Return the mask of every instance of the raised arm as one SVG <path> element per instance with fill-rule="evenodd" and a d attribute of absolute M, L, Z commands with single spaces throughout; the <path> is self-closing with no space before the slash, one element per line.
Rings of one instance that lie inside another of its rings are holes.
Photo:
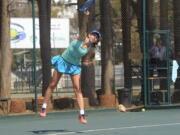
<path fill-rule="evenodd" d="M 87 36 L 88 30 L 88 24 L 89 14 L 90 14 L 88 10 L 84 11 L 83 13 L 81 12 L 79 12 L 80 16 L 82 16 L 82 21 L 78 23 L 80 23 L 79 28 L 80 28 L 79 31 L 80 31 L 78 40 L 83 41 L 84 41 L 86 36 Z"/>

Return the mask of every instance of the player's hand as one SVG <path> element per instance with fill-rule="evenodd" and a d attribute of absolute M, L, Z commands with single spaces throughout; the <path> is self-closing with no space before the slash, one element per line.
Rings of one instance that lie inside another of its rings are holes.
<path fill-rule="evenodd" d="M 89 44 L 90 42 L 89 37 L 86 37 L 84 43 L 85 44 Z"/>
<path fill-rule="evenodd" d="M 85 15 L 89 16 L 90 14 L 89 10 L 85 10 L 84 13 Z"/>

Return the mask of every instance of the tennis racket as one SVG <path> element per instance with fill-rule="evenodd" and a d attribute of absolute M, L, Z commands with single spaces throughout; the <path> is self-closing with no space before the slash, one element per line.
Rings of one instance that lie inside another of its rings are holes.
<path fill-rule="evenodd" d="M 88 0 L 81 6 L 83 7 L 80 7 L 79 11 L 85 11 L 89 9 L 95 2 L 95 0 Z"/>

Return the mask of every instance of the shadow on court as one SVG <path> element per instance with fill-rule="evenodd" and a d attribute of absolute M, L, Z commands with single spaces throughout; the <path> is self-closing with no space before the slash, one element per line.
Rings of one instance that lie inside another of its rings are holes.
<path fill-rule="evenodd" d="M 40 118 L 36 115 L 26 116 L 18 116 L 0 118 L 0 134 L 3 135 L 153 135 L 151 134 L 158 135 L 169 135 L 170 132 L 171 135 L 175 135 L 179 134 L 180 124 L 180 109 L 171 109 L 167 110 L 148 110 L 144 112 L 125 112 L 127 113 L 118 112 L 115 110 L 96 110 L 87 112 L 88 116 L 87 118 L 89 122 L 87 125 L 80 124 L 77 118 L 78 114 L 77 112 L 69 112 L 61 113 L 63 112 L 54 113 L 50 113 L 47 118 Z"/>
<path fill-rule="evenodd" d="M 65 133 L 64 134 L 68 133 L 66 134 L 71 133 L 69 134 L 74 133 L 75 134 L 84 133 L 82 132 L 77 131 L 63 130 L 39 130 L 35 131 L 28 131 L 33 133 L 36 134 L 41 135 L 48 134 L 46 135 L 56 133 L 63 133 L 61 134 Z"/>
<path fill-rule="evenodd" d="M 35 131 L 28 131 L 33 133 L 36 134 L 44 134 L 55 133 L 53 132 L 57 133 L 60 133 L 71 132 L 73 131 L 65 130 L 39 130 Z"/>

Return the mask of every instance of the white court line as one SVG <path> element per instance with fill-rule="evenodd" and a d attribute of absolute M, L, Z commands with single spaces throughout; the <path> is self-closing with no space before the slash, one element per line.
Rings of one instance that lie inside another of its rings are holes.
<path fill-rule="evenodd" d="M 115 128 L 111 128 L 99 129 L 89 130 L 85 130 L 73 132 L 58 133 L 50 134 L 46 134 L 49 135 L 67 135 L 72 134 L 85 133 L 94 132 L 103 131 L 118 130 L 129 129 L 144 128 L 158 127 L 167 126 L 171 126 L 180 125 L 180 123 L 170 123 L 166 124 L 161 124 L 149 125 L 135 126 L 123 127 Z"/>

